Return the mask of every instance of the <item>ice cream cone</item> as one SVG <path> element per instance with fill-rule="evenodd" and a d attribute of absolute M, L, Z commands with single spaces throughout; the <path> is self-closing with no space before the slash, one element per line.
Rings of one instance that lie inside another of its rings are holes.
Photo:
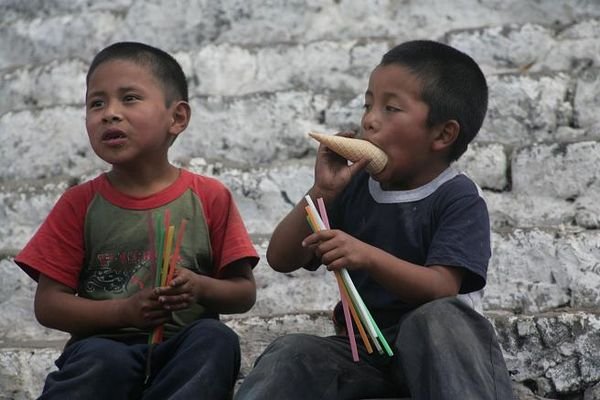
<path fill-rule="evenodd" d="M 309 136 L 313 138 L 336 153 L 350 161 L 355 162 L 363 158 L 371 159 L 366 168 L 369 173 L 376 174 L 383 170 L 387 162 L 388 158 L 386 154 L 379 148 L 366 140 L 333 135 L 309 132 Z"/>

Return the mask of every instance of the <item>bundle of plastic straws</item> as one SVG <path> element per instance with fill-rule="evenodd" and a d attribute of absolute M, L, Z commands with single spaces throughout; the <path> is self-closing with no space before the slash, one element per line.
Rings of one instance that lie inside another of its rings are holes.
<path fill-rule="evenodd" d="M 347 332 L 349 338 L 352 355 L 354 361 L 359 361 L 356 339 L 352 322 L 354 320 L 360 336 L 368 353 L 372 353 L 373 349 L 367 335 L 371 338 L 371 341 L 379 353 L 383 354 L 384 350 L 390 356 L 394 355 L 392 351 L 359 294 L 347 270 L 344 268 L 339 271 L 334 271 L 339 290 L 345 318 Z M 329 223 L 324 203 L 322 198 L 318 198 L 317 201 L 319 208 L 319 212 L 308 194 L 305 198 L 308 204 L 305 208 L 307 215 L 307 220 L 313 232 L 330 229 Z"/>
<path fill-rule="evenodd" d="M 168 286 L 172 280 L 179 257 L 181 245 L 187 222 L 185 219 L 181 220 L 173 252 L 173 242 L 175 226 L 170 224 L 170 212 L 168 208 L 163 215 L 158 215 L 155 222 L 153 220 L 152 215 L 148 213 L 148 222 L 149 242 L 151 246 L 151 259 L 153 263 L 154 281 L 154 287 L 159 287 Z M 154 328 L 149 336 L 148 342 L 149 346 L 149 351 L 147 357 L 146 380 L 150 377 L 150 363 L 153 346 L 163 341 L 164 325 L 159 325 Z"/>

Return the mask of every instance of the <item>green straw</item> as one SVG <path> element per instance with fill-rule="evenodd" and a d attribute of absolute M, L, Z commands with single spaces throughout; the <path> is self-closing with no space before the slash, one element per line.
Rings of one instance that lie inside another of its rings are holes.
<path fill-rule="evenodd" d="M 367 325 L 375 330 L 375 335 L 379 340 L 385 349 L 386 353 L 390 356 L 393 356 L 393 353 L 390 347 L 373 318 L 363 301 L 355 287 L 347 270 L 342 268 L 342 276 L 349 289 L 350 294 L 356 294 L 356 299 L 355 303 L 358 303 L 359 309 L 363 311 L 368 321 Z M 376 347 L 380 348 L 375 341 Z"/>

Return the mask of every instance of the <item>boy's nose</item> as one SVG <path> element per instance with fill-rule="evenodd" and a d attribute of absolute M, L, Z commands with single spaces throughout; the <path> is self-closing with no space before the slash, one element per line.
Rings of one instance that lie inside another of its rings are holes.
<path fill-rule="evenodd" d="M 380 125 L 378 120 L 374 112 L 370 111 L 368 111 L 363 115 L 362 122 L 362 128 L 365 133 L 367 133 L 377 131 Z"/>
<path fill-rule="evenodd" d="M 122 118 L 120 113 L 116 106 L 110 104 L 105 107 L 103 115 L 103 121 L 106 122 L 113 122 L 120 121 Z"/>
<path fill-rule="evenodd" d="M 109 116 L 105 115 L 103 119 L 105 123 L 106 122 L 117 122 L 121 120 L 121 118 L 117 115 L 111 115 Z"/>

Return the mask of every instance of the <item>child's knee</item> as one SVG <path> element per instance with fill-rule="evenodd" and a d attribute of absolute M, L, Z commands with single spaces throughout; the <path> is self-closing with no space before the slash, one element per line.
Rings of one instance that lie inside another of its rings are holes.
<path fill-rule="evenodd" d="M 217 335 L 224 338 L 232 343 L 239 343 L 239 337 L 232 329 L 222 322 L 218 320 L 206 319 L 207 320 L 202 320 L 201 329 L 205 330 L 209 332 L 213 335 Z"/>
<path fill-rule="evenodd" d="M 80 358 L 105 359 L 115 358 L 120 356 L 119 351 L 121 344 L 112 340 L 98 337 L 92 337 L 80 340 L 70 345 L 65 352 L 70 355 L 70 357 Z"/>
<path fill-rule="evenodd" d="M 213 319 L 202 319 L 189 326 L 186 335 L 192 337 L 194 342 L 198 343 L 203 349 L 207 345 L 207 341 L 219 348 L 228 348 L 235 349 L 239 352 L 240 345 L 238 335 L 229 327 L 221 321 Z"/>
<path fill-rule="evenodd" d="M 275 352 L 284 353 L 289 356 L 293 356 L 295 354 L 300 354 L 304 356 L 318 355 L 323 353 L 323 349 L 319 342 L 318 338 L 312 335 L 295 333 L 297 334 L 288 334 L 275 339 L 269 346 L 265 352 Z"/>
<path fill-rule="evenodd" d="M 411 312 L 401 324 L 400 333 L 398 338 L 399 342 L 405 341 L 411 338 L 427 338 L 442 347 L 445 343 L 452 347 L 455 342 L 463 342 L 477 339 L 482 332 L 489 336 L 489 323 L 479 314 L 454 297 L 447 297 L 424 304 Z"/>
<path fill-rule="evenodd" d="M 108 339 L 92 337 L 74 343 L 65 350 L 65 358 L 64 363 L 74 364 L 76 363 L 82 366 L 91 373 L 98 374 L 120 376 L 127 375 L 127 371 L 131 370 L 131 364 L 128 360 L 133 361 L 133 356 L 130 349 L 127 345 Z"/>

